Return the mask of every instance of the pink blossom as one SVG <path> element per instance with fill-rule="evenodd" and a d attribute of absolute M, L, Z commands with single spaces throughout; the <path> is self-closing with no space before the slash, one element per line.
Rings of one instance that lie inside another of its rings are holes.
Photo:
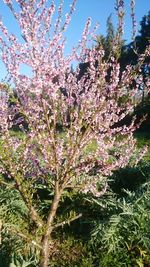
<path fill-rule="evenodd" d="M 99 198 L 107 188 L 107 183 L 100 193 L 97 188 L 97 184 L 102 176 L 109 176 L 113 170 L 123 167 L 131 163 L 134 153 L 138 153 L 133 135 L 136 128 L 134 119 L 127 125 L 122 124 L 122 120 L 133 111 L 134 106 L 133 99 L 138 87 L 130 89 L 135 72 L 130 65 L 122 72 L 116 57 L 111 57 L 109 61 L 104 60 L 105 53 L 102 48 L 98 51 L 96 47 L 89 48 L 90 33 L 92 37 L 94 32 L 90 30 L 91 18 L 88 19 L 83 32 L 81 40 L 69 56 L 64 56 L 65 41 L 63 37 L 63 32 L 68 26 L 75 7 L 76 0 L 74 0 L 62 26 L 62 0 L 58 8 L 58 16 L 53 27 L 52 23 L 55 10 L 54 1 L 48 6 L 45 5 L 46 1 L 24 1 L 18 0 L 20 11 L 9 1 L 5 1 L 18 22 L 22 32 L 23 42 L 19 42 L 17 37 L 10 33 L 0 20 L 0 29 L 1 33 L 0 44 L 2 51 L 2 59 L 6 66 L 17 96 L 15 105 L 9 106 L 9 91 L 0 97 L 0 123 L 1 131 L 5 136 L 5 148 L 12 152 L 9 158 L 4 157 L 0 158 L 6 167 L 10 165 L 10 173 L 22 173 L 22 179 L 30 179 L 32 184 L 37 179 L 43 179 L 46 183 L 51 175 L 51 185 L 58 181 L 60 187 L 64 189 L 68 186 L 74 187 L 79 186 L 83 192 L 90 192 Z M 118 28 L 118 39 L 122 33 L 124 1 L 117 1 L 116 9 L 120 18 Z M 23 140 L 15 139 L 11 136 L 10 129 L 18 124 L 25 135 Z M 31 68 L 31 76 L 23 75 L 20 71 L 22 63 Z M 73 61 L 78 61 L 77 67 L 72 72 L 71 65 Z M 95 149 L 89 152 L 89 145 L 95 142 Z M 17 160 L 17 168 L 13 169 L 14 156 Z M 144 153 L 144 149 L 136 159 L 136 164 Z M 122 101 L 123 97 L 128 97 L 127 103 Z M 82 74 L 81 63 L 86 67 Z M 110 69 L 110 76 L 108 81 L 107 76 Z M 28 131 L 24 126 L 25 122 L 28 126 Z M 139 77 L 138 84 L 143 83 Z M 147 47 L 146 55 L 150 52 Z M 23 114 L 19 119 L 18 114 Z M 139 59 L 143 60 L 144 55 Z"/>

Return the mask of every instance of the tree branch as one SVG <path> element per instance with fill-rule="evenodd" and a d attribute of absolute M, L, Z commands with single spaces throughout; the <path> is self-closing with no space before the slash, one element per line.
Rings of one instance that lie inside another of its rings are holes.
<path fill-rule="evenodd" d="M 26 235 L 27 234 L 22 233 L 16 229 L 12 228 L 7 227 L 9 228 L 6 229 L 12 233 L 15 233 L 16 234 L 20 237 L 32 243 L 32 244 L 40 249 L 42 249 L 42 245 L 41 247 L 35 240 L 31 240 L 30 236 Z"/>
<path fill-rule="evenodd" d="M 11 168 L 12 167 L 8 166 L 0 159 L 0 160 L 5 168 L 7 174 L 8 172 L 11 178 L 15 183 L 14 187 L 15 187 L 16 190 L 18 190 L 29 211 L 29 213 L 31 217 L 31 219 L 35 222 L 38 227 L 42 227 L 43 226 L 43 222 L 33 205 L 32 206 L 31 200 L 32 198 L 27 195 L 26 194 L 26 193 L 20 181 L 19 182 L 20 178 L 21 177 L 18 177 L 17 173 L 14 175 L 12 175 Z M 0 181 L 0 183 L 2 183 L 7 186 L 9 186 L 7 182 Z M 13 166 L 14 171 L 15 170 L 15 166 Z"/>
<path fill-rule="evenodd" d="M 82 213 L 81 213 L 77 215 L 71 219 L 69 219 L 57 224 L 51 228 L 55 229 L 59 227 L 63 227 L 65 224 L 69 224 L 75 220 L 76 220 L 81 217 L 82 217 Z"/>

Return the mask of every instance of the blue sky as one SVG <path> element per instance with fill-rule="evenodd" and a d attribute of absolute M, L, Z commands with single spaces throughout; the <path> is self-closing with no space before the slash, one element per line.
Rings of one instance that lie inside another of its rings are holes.
<path fill-rule="evenodd" d="M 88 17 L 92 17 L 92 27 L 98 22 L 100 26 L 97 32 L 99 34 L 104 34 L 105 36 L 106 30 L 106 21 L 111 12 L 113 20 L 115 26 L 116 24 L 116 14 L 114 8 L 114 4 L 115 0 L 78 0 L 76 6 L 76 10 L 72 18 L 71 24 L 66 33 L 67 40 L 66 47 L 66 54 L 70 51 L 72 46 L 75 45 L 80 38 L 86 21 Z M 17 35 L 19 34 L 19 29 L 16 24 L 7 7 L 4 5 L 2 0 L 0 0 L 0 14 L 2 17 L 5 24 L 9 30 Z M 150 0 L 136 0 L 136 7 L 135 7 L 137 23 L 139 24 L 143 16 L 147 14 L 150 9 Z M 128 43 L 131 39 L 131 28 L 130 7 L 130 0 L 125 0 L 126 17 L 125 22 L 125 31 L 124 38 Z M 3 65 L 0 61 L 0 80 L 4 77 L 6 73 Z M 70 0 L 64 0 L 64 13 L 67 13 L 69 5 L 72 1 Z M 55 0 L 57 6 L 58 2 L 59 4 L 59 0 Z"/>

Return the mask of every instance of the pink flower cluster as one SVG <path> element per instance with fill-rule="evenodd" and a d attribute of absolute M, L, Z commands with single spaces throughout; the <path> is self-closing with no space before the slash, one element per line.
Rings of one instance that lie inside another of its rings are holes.
<path fill-rule="evenodd" d="M 49 7 L 45 0 L 37 1 L 28 1 L 16 0 L 19 6 L 16 10 L 11 0 L 5 1 L 12 12 L 19 24 L 22 36 L 22 42 L 19 42 L 17 37 L 9 33 L 0 20 L 0 45 L 2 52 L 2 59 L 6 66 L 17 96 L 15 105 L 11 107 L 11 115 L 8 95 L 2 94 L 0 98 L 0 122 L 1 132 L 5 137 L 3 141 L 3 151 L 11 151 L 8 158 L 3 154 L 0 159 L 0 163 L 3 167 L 3 172 L 10 173 L 10 177 L 14 178 L 19 176 L 23 181 L 29 181 L 34 184 L 36 179 L 40 179 L 53 188 L 57 180 L 60 190 L 68 187 L 79 188 L 84 192 L 90 192 L 97 196 L 101 196 L 102 192 L 98 191 L 97 184 L 103 176 L 109 176 L 113 170 L 123 167 L 130 163 L 133 154 L 137 152 L 133 135 L 135 128 L 134 122 L 127 126 L 120 122 L 134 110 L 133 97 L 136 92 L 136 87 L 130 90 L 135 73 L 131 66 L 127 67 L 125 71 L 121 72 L 119 64 L 115 58 L 111 58 L 109 62 L 104 61 L 104 52 L 102 48 L 98 51 L 95 47 L 89 49 L 87 44 L 89 40 L 91 19 L 88 20 L 80 42 L 70 56 L 64 56 L 64 50 L 65 42 L 63 34 L 68 25 L 75 6 L 74 0 L 63 25 L 62 20 L 62 1 L 58 9 L 58 16 L 54 26 L 51 22 L 56 8 L 53 0 Z M 20 128 L 24 133 L 22 138 L 12 136 L 11 128 L 16 122 L 15 116 L 16 112 L 22 114 L 28 125 L 28 129 Z M 28 65 L 32 72 L 30 76 L 20 74 L 22 64 Z M 81 76 L 81 64 L 77 65 L 76 69 L 72 71 L 71 64 L 74 60 L 87 66 L 83 74 Z M 118 1 L 118 12 L 122 12 L 123 1 Z M 96 142 L 95 148 L 87 153 L 89 145 Z M 120 19 L 120 33 L 122 30 L 122 23 Z M 135 160 L 138 161 L 138 153 Z M 103 191 L 107 188 L 105 184 Z M 119 13 L 121 17 L 124 13 Z"/>

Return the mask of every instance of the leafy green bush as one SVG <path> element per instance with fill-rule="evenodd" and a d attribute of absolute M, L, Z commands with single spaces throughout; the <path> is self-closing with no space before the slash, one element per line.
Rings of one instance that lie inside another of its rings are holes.
<path fill-rule="evenodd" d="M 1 235 L 2 243 L 0 249 L 0 266 L 5 267 L 9 267 L 7 266 L 14 267 L 19 267 L 28 266 L 32 267 L 32 265 L 26 265 L 29 261 L 28 256 L 31 260 L 31 247 L 27 240 L 24 240 L 18 237 L 24 233 L 29 226 L 29 221 L 28 215 L 27 208 L 20 196 L 17 190 L 13 189 L 10 183 L 10 188 L 6 188 L 3 186 L 0 187 L 0 220 L 2 224 Z"/>
<path fill-rule="evenodd" d="M 126 197 L 122 198 L 114 198 L 113 202 L 110 216 L 106 217 L 102 220 L 96 221 L 93 233 L 92 241 L 99 256 L 99 263 L 101 267 L 108 266 L 150 266 L 150 205 L 149 201 L 150 197 L 150 181 L 148 180 L 145 184 L 141 185 L 135 192 L 125 191 Z M 101 206 L 101 201 L 99 201 L 98 205 Z M 112 214 L 112 209 L 114 211 Z"/>

